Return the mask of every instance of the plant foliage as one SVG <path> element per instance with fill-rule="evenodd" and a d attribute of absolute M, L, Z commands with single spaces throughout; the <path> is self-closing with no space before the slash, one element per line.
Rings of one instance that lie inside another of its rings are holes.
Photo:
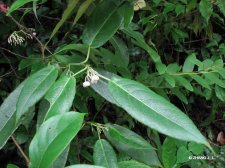
<path fill-rule="evenodd" d="M 0 111 L 0 167 L 58 168 L 144 168 L 157 167 L 161 168 L 186 167 L 194 168 L 199 167 L 224 167 L 225 137 L 225 70 L 224 66 L 225 56 L 224 26 L 225 16 L 225 2 L 221 0 L 180 0 L 176 1 L 150 0 L 51 0 L 12 0 L 0 2 L 0 98 L 1 102 Z"/>

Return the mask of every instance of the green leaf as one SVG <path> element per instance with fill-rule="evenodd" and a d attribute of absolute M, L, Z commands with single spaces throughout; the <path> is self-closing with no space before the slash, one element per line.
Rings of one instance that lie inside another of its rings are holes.
<path fill-rule="evenodd" d="M 224 102 L 225 100 L 225 89 L 220 87 L 216 85 L 215 87 L 215 91 L 217 98 L 221 99 L 220 100 Z"/>
<path fill-rule="evenodd" d="M 196 55 L 193 53 L 189 55 L 186 59 L 183 66 L 183 70 L 181 71 L 186 72 L 192 72 L 194 69 L 195 64 L 194 64 L 192 60 L 196 60 Z"/>
<path fill-rule="evenodd" d="M 44 98 L 49 101 L 50 105 L 50 106 L 47 112 L 44 120 L 46 120 L 51 117 L 55 115 L 64 113 L 70 110 L 73 100 L 75 96 L 76 81 L 74 77 L 62 76 L 59 80 L 54 83 L 54 84 L 49 90 L 46 94 Z"/>
<path fill-rule="evenodd" d="M 216 66 L 218 67 L 213 67 L 212 69 L 218 72 L 221 76 L 222 77 L 225 79 L 225 68 L 224 67 L 220 67 Z"/>
<path fill-rule="evenodd" d="M 124 5 L 119 8 L 119 11 L 121 15 L 122 15 L 124 19 L 123 20 L 123 26 L 121 27 L 128 27 L 132 20 L 134 15 L 133 5 L 130 3 L 125 3 Z"/>
<path fill-rule="evenodd" d="M 168 74 L 164 74 L 163 76 L 168 83 L 169 84 L 173 87 L 175 87 L 176 82 L 174 77 Z"/>
<path fill-rule="evenodd" d="M 127 161 L 122 161 L 118 163 L 119 168 L 152 168 L 150 167 L 149 166 L 139 162 L 135 160 L 131 160 Z"/>
<path fill-rule="evenodd" d="M 178 149 L 177 154 L 177 163 L 184 163 L 188 161 L 189 161 L 189 156 L 193 156 L 191 152 L 186 149 L 186 147 L 182 146 Z"/>
<path fill-rule="evenodd" d="M 142 137 L 126 128 L 115 124 L 114 125 L 108 124 L 105 126 L 107 127 L 104 131 L 105 134 L 107 138 L 117 149 L 118 150 L 126 154 L 134 159 L 144 163 L 148 165 L 161 166 L 154 148 L 144 139 Z"/>
<path fill-rule="evenodd" d="M 116 102 L 124 109 L 134 118 L 143 124 L 160 132 L 169 136 L 182 140 L 187 141 L 191 141 L 203 144 L 210 148 L 209 144 L 205 138 L 196 127 L 192 121 L 182 112 L 175 106 L 162 97 L 158 95 L 149 89 L 145 86 L 135 81 L 119 78 L 113 78 L 109 83 L 109 89 Z"/>
<path fill-rule="evenodd" d="M 156 63 L 156 68 L 160 75 L 164 74 L 165 73 L 167 68 L 165 64 L 161 63 Z"/>
<path fill-rule="evenodd" d="M 177 87 L 173 88 L 171 90 L 174 95 L 176 95 L 176 97 L 180 99 L 180 100 L 186 104 L 188 104 L 188 102 L 187 98 L 183 92 Z"/>
<path fill-rule="evenodd" d="M 67 112 L 69 113 L 61 114 L 57 115 L 51 118 L 44 122 L 38 130 L 33 139 L 31 142 L 29 149 L 30 164 L 30 168 L 40 168 L 49 167 L 63 151 L 68 145 L 78 132 L 81 128 L 83 120 L 84 114 L 76 112 Z"/>
<path fill-rule="evenodd" d="M 213 6 L 210 0 L 201 0 L 200 4 L 199 5 L 199 9 L 202 16 L 206 19 L 206 20 L 208 24 L 208 21 L 213 12 Z"/>
<path fill-rule="evenodd" d="M 8 15 L 17 9 L 23 6 L 28 3 L 34 1 L 32 0 L 16 0 L 10 7 L 10 8 L 7 13 L 7 15 Z"/>
<path fill-rule="evenodd" d="M 8 163 L 7 168 L 19 168 L 19 167 L 13 164 L 9 164 Z"/>
<path fill-rule="evenodd" d="M 199 155 L 203 153 L 204 151 L 204 146 L 203 145 L 194 143 L 195 142 L 190 142 L 188 145 L 189 152 L 190 151 L 195 155 Z"/>
<path fill-rule="evenodd" d="M 198 83 L 202 86 L 210 90 L 211 90 L 210 86 L 208 81 L 204 79 L 200 76 L 196 74 L 195 75 L 191 75 L 192 78 Z"/>
<path fill-rule="evenodd" d="M 169 168 L 173 167 L 173 166 L 176 162 L 176 151 L 177 151 L 175 142 L 174 141 L 172 138 L 166 138 L 163 143 L 162 150 L 162 158 L 163 164 L 165 168 Z"/>
<path fill-rule="evenodd" d="M 95 165 L 103 166 L 107 168 L 116 168 L 118 167 L 117 162 L 117 158 L 115 153 L 113 149 L 109 143 L 105 140 L 103 139 L 99 139 L 96 143 L 94 147 L 94 152 L 93 157 Z"/>
<path fill-rule="evenodd" d="M 225 1 L 223 0 L 217 0 L 216 3 L 216 4 L 219 8 L 220 10 L 223 14 L 225 17 Z"/>
<path fill-rule="evenodd" d="M 121 64 L 123 67 L 127 67 L 129 63 L 129 60 L 128 49 L 126 45 L 119 37 L 115 36 L 113 36 L 110 41 L 115 49 L 115 55 L 117 58 L 117 64 Z"/>
<path fill-rule="evenodd" d="M 3 147 L 9 138 L 13 133 L 18 126 L 17 124 L 16 126 L 16 113 L 15 115 L 16 109 L 16 104 L 21 91 L 24 85 L 24 82 L 23 82 L 7 97 L 1 105 L 0 108 L 0 149 Z"/>
<path fill-rule="evenodd" d="M 69 153 L 69 148 L 70 150 L 69 145 L 68 148 L 67 146 L 65 150 L 64 148 L 64 150 L 58 157 L 54 162 L 51 167 L 52 168 L 65 168 L 66 162 L 67 162 L 67 158 Z"/>
<path fill-rule="evenodd" d="M 190 82 L 185 78 L 181 76 L 174 76 L 175 80 L 182 86 L 184 86 L 187 90 L 192 91 L 193 91 L 193 88 Z"/>
<path fill-rule="evenodd" d="M 76 6 L 79 1 L 80 0 L 69 0 L 68 3 L 68 5 L 65 11 L 64 11 L 63 15 L 61 19 L 57 24 L 53 30 L 52 34 L 51 34 L 50 38 L 47 43 L 48 45 L 48 43 L 54 36 L 58 31 L 60 28 L 68 18 L 72 12 L 73 10 Z"/>
<path fill-rule="evenodd" d="M 78 10 L 72 25 L 73 28 L 74 26 L 81 17 L 86 11 L 91 4 L 94 0 L 87 0 L 83 2 L 80 6 Z"/>
<path fill-rule="evenodd" d="M 44 95 L 49 89 L 55 81 L 57 77 L 58 73 L 58 69 L 53 66 L 49 66 L 40 70 L 34 74 L 29 77 L 24 84 L 24 86 L 19 96 L 17 104 L 16 117 L 16 122 L 18 122 L 20 121 L 22 116 L 28 111 L 28 109 L 41 99 Z"/>
<path fill-rule="evenodd" d="M 83 42 L 94 48 L 97 48 L 101 46 L 111 38 L 116 32 L 121 24 L 123 20 L 123 17 L 117 12 L 118 6 L 111 0 L 106 0 L 108 1 L 103 1 L 99 3 L 88 19 L 85 29 L 83 33 Z"/>
<path fill-rule="evenodd" d="M 225 88 L 225 84 L 223 80 L 220 79 L 218 74 L 212 73 L 206 73 L 208 74 L 204 74 L 206 78 L 207 79 L 217 85 L 223 88 Z"/>
<path fill-rule="evenodd" d="M 133 43 L 141 48 L 143 48 L 149 55 L 154 62 L 155 63 L 161 62 L 161 59 L 158 53 L 151 47 L 145 42 L 143 35 L 138 32 L 134 31 L 133 30 L 129 28 L 124 28 L 126 29 L 123 29 L 124 34 L 125 33 L 136 40 L 137 41 L 133 41 Z"/>
<path fill-rule="evenodd" d="M 76 164 L 78 165 L 74 165 L 66 167 L 64 168 L 104 168 L 106 167 L 96 166 L 84 164 Z"/>

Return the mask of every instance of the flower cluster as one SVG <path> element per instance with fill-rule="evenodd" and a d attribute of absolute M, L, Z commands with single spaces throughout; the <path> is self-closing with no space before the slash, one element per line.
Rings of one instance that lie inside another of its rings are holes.
<path fill-rule="evenodd" d="M 5 5 L 0 3 L 0 12 L 5 12 L 6 13 L 9 9 L 9 7 Z"/>
<path fill-rule="evenodd" d="M 137 11 L 145 7 L 146 7 L 146 3 L 145 0 L 137 0 L 134 4 L 134 11 Z"/>
<path fill-rule="evenodd" d="M 12 45 L 14 44 L 15 46 L 17 45 L 21 45 L 24 41 L 25 43 L 25 38 L 32 39 L 33 39 L 32 35 L 31 35 L 27 33 L 22 30 L 18 31 L 15 31 L 9 36 L 8 41 L 9 44 Z M 32 28 L 31 30 L 33 30 Z M 33 34 L 34 36 L 34 33 Z"/>
<path fill-rule="evenodd" d="M 85 82 L 83 82 L 83 86 L 84 88 L 88 87 L 92 84 L 96 84 L 98 82 L 99 78 L 98 73 L 91 68 L 88 68 L 86 77 L 85 78 Z"/>

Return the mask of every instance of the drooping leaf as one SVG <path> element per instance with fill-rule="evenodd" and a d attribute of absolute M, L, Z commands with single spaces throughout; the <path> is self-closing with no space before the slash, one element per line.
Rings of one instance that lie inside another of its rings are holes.
<path fill-rule="evenodd" d="M 220 87 L 216 85 L 215 87 L 215 91 L 216 95 L 220 100 L 224 102 L 225 100 L 225 89 Z"/>
<path fill-rule="evenodd" d="M 20 121 L 22 116 L 26 113 L 28 109 L 41 99 L 55 81 L 57 77 L 58 73 L 58 71 L 56 67 L 52 66 L 48 66 L 40 70 L 34 74 L 29 77 L 24 84 L 24 86 L 19 96 L 17 104 L 16 117 L 16 122 L 18 122 Z"/>
<path fill-rule="evenodd" d="M 199 8 L 201 15 L 206 19 L 207 23 L 209 19 L 213 12 L 213 6 L 211 1 L 209 0 L 201 0 L 200 5 L 199 3 Z"/>
<path fill-rule="evenodd" d="M 59 80 L 55 82 L 53 86 L 51 87 L 47 93 L 44 98 L 49 101 L 50 105 L 50 106 L 47 112 L 44 120 L 46 120 L 51 117 L 55 115 L 64 113 L 70 110 L 75 95 L 76 81 L 74 77 L 62 76 Z"/>
<path fill-rule="evenodd" d="M 83 120 L 84 114 L 76 112 L 67 112 L 69 113 L 61 114 L 57 115 L 50 118 L 41 125 L 31 142 L 29 149 L 30 164 L 30 168 L 40 168 L 49 167 L 63 151 L 68 145 L 78 132 L 81 128 Z"/>
<path fill-rule="evenodd" d="M 184 86 L 187 90 L 192 91 L 193 91 L 193 88 L 190 82 L 188 82 L 190 81 L 185 78 L 181 76 L 174 76 L 175 80 L 182 86 Z"/>
<path fill-rule="evenodd" d="M 176 87 L 174 88 L 172 88 L 171 91 L 173 94 L 183 102 L 186 104 L 188 104 L 188 102 L 187 98 L 183 92 L 181 91 L 182 90 Z"/>
<path fill-rule="evenodd" d="M 158 53 L 151 47 L 145 42 L 143 35 L 138 32 L 134 31 L 130 28 L 126 28 L 122 30 L 124 31 L 123 32 L 130 36 L 131 37 L 135 39 L 135 41 L 133 41 L 133 43 L 142 48 L 148 53 L 152 60 L 156 63 L 160 63 L 161 61 L 161 59 Z"/>
<path fill-rule="evenodd" d="M 117 158 L 115 153 L 112 147 L 106 140 L 102 139 L 101 139 L 97 141 L 94 147 L 94 152 L 93 157 L 95 165 L 103 166 L 107 168 L 116 168 L 118 167 L 117 162 Z"/>
<path fill-rule="evenodd" d="M 215 67 L 212 69 L 216 71 L 225 79 L 225 67 L 217 67 L 219 66 Z"/>
<path fill-rule="evenodd" d="M 16 105 L 21 91 L 24 85 L 24 82 L 23 82 L 6 98 L 0 107 L 0 149 L 3 147 L 9 138 L 18 126 L 17 124 L 16 126 L 16 114 L 15 116 L 16 109 Z"/>
<path fill-rule="evenodd" d="M 162 158 L 163 164 L 165 168 L 169 168 L 173 167 L 173 166 L 176 162 L 176 151 L 177 151 L 175 142 L 174 141 L 172 138 L 166 138 L 163 143 L 162 150 Z"/>
<path fill-rule="evenodd" d="M 207 73 L 203 75 L 207 78 L 206 79 L 219 86 L 223 88 L 225 88 L 225 84 L 223 80 L 220 79 L 218 74 L 212 73 Z"/>
<path fill-rule="evenodd" d="M 7 15 L 8 15 L 17 9 L 23 6 L 28 3 L 34 1 L 32 0 L 16 0 L 10 7 L 10 8 L 7 13 Z"/>
<path fill-rule="evenodd" d="M 175 87 L 176 82 L 174 77 L 168 74 L 164 74 L 163 76 L 168 83 L 173 87 Z"/>
<path fill-rule="evenodd" d="M 72 28 L 86 11 L 90 5 L 94 0 L 87 0 L 83 2 L 80 6 L 78 10 L 72 25 Z"/>
<path fill-rule="evenodd" d="M 175 106 L 162 97 L 158 95 L 143 85 L 137 82 L 131 80 L 119 78 L 113 78 L 109 83 L 109 89 L 116 102 L 124 109 L 134 118 L 143 124 L 160 132 L 169 136 L 182 140 L 187 141 L 191 141 L 206 145 L 210 148 L 209 144 L 205 138 L 196 127 L 192 121 L 182 112 Z"/>
<path fill-rule="evenodd" d="M 167 68 L 165 64 L 161 63 L 156 63 L 156 68 L 160 75 L 164 74 L 165 73 Z"/>
<path fill-rule="evenodd" d="M 61 27 L 68 18 L 72 12 L 73 10 L 76 6 L 79 1 L 80 0 L 69 0 L 68 3 L 68 5 L 62 16 L 61 20 L 59 21 L 53 30 L 51 35 L 50 36 L 49 41 L 47 43 L 51 40 Z"/>
<path fill-rule="evenodd" d="M 197 75 L 191 75 L 192 78 L 198 83 L 202 86 L 206 88 L 211 90 L 210 86 L 207 80 L 203 79 L 201 76 Z"/>
<path fill-rule="evenodd" d="M 117 10 L 119 6 L 114 2 L 111 0 L 106 0 L 108 1 L 103 1 L 99 3 L 91 15 L 88 19 L 85 29 L 83 33 L 83 42 L 94 48 L 100 47 L 102 45 L 107 41 L 114 35 L 121 24 L 123 20 L 123 17 L 119 14 Z"/>
<path fill-rule="evenodd" d="M 127 161 L 122 161 L 118 163 L 119 168 L 152 168 L 150 167 L 149 166 L 139 162 L 135 160 L 131 160 Z"/>
<path fill-rule="evenodd" d="M 161 166 L 154 148 L 146 141 L 140 136 L 126 128 L 118 125 L 114 125 L 108 124 L 106 126 L 107 128 L 104 132 L 107 138 L 117 149 L 118 150 L 126 154 L 134 159 L 144 163 L 148 165 L 159 166 Z"/>

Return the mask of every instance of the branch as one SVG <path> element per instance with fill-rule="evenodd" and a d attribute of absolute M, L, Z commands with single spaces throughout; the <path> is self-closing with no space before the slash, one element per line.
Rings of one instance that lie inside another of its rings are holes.
<path fill-rule="evenodd" d="M 21 147 L 17 142 L 14 136 L 11 136 L 11 138 L 18 149 L 21 154 L 24 158 L 26 162 L 27 167 L 29 167 L 30 160 L 29 159 L 27 155 L 26 155 Z"/>
<path fill-rule="evenodd" d="M 52 56 L 53 54 L 40 40 L 35 36 L 31 30 L 26 27 L 22 25 L 15 19 L 14 18 L 13 16 L 9 15 L 8 16 L 19 28 L 23 30 L 27 33 L 31 35 L 38 43 L 40 47 L 40 49 L 44 60 L 44 52 L 46 48 L 46 52 L 47 50 Z"/>

